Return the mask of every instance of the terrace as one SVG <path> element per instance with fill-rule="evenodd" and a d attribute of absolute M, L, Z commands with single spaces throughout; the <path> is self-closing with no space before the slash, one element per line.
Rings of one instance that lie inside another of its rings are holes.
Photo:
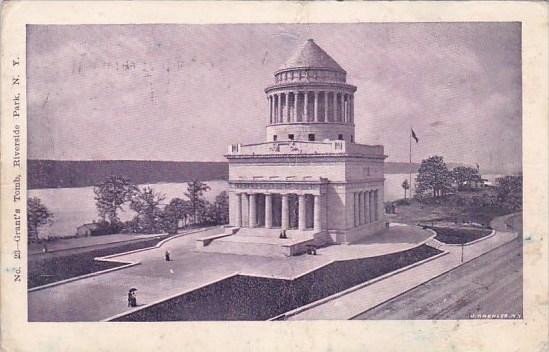
<path fill-rule="evenodd" d="M 376 157 L 384 157 L 384 149 L 382 145 L 370 145 L 351 143 L 341 140 L 327 140 L 325 141 L 277 141 L 260 143 L 243 145 L 244 144 L 233 144 L 229 146 L 227 156 L 229 158 L 233 156 L 263 155 L 308 154 L 346 154 L 351 155 L 355 154 L 366 155 Z"/>

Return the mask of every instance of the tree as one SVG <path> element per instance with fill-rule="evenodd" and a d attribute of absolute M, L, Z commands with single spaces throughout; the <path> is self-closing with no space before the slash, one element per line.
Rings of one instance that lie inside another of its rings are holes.
<path fill-rule="evenodd" d="M 407 179 L 404 179 L 404 180 L 401 185 L 401 186 L 404 190 L 404 199 L 408 198 L 407 197 L 407 190 L 410 189 L 410 185 Z"/>
<path fill-rule="evenodd" d="M 205 192 L 209 191 L 210 187 L 206 184 L 198 180 L 194 180 L 188 183 L 187 188 L 187 192 L 185 192 L 185 196 L 189 199 L 192 218 L 193 218 L 193 223 L 198 223 L 199 214 L 203 213 L 206 207 L 206 201 L 203 196 Z"/>
<path fill-rule="evenodd" d="M 147 186 L 135 193 L 130 202 L 130 209 L 134 210 L 137 214 L 137 222 L 136 220 L 137 227 L 140 232 L 153 233 L 164 231 L 163 224 L 164 224 L 163 217 L 163 213 L 160 207 L 161 202 L 165 199 L 165 195 L 154 191 L 151 187 Z"/>
<path fill-rule="evenodd" d="M 170 233 L 175 233 L 179 226 L 179 221 L 183 220 L 184 225 L 186 225 L 188 220 L 191 215 L 190 202 L 180 198 L 173 198 L 169 203 L 164 209 L 165 229 Z"/>
<path fill-rule="evenodd" d="M 451 173 L 452 174 L 452 178 L 457 184 L 459 190 L 463 190 L 466 185 L 470 185 L 472 181 L 473 182 L 482 180 L 478 169 L 476 168 L 459 166 L 453 169 Z"/>
<path fill-rule="evenodd" d="M 505 176 L 496 179 L 497 186 L 496 187 L 497 201 L 500 206 L 508 210 L 514 211 L 522 209 L 522 176 Z"/>
<path fill-rule="evenodd" d="M 27 211 L 28 241 L 38 240 L 38 231 L 39 227 L 47 224 L 51 224 L 54 216 L 41 201 L 38 197 L 33 197 L 27 199 Z"/>
<path fill-rule="evenodd" d="M 199 210 L 199 217 L 201 221 L 201 223 L 208 224 L 219 224 L 217 210 L 215 204 L 205 201 L 204 207 Z"/>
<path fill-rule="evenodd" d="M 102 221 L 108 221 L 112 224 L 117 224 L 121 221 L 118 216 L 118 210 L 122 210 L 122 205 L 132 199 L 132 198 L 139 189 L 127 179 L 119 176 L 108 176 L 103 183 L 94 186 L 95 197 L 98 214 Z"/>
<path fill-rule="evenodd" d="M 229 224 L 229 197 L 227 191 L 223 191 L 217 195 L 215 199 L 214 205 L 215 215 L 215 220 L 217 224 Z"/>
<path fill-rule="evenodd" d="M 442 156 L 433 156 L 422 161 L 418 171 L 418 175 L 416 178 L 416 195 L 421 198 L 426 196 L 428 192 L 432 192 L 432 197 L 438 197 L 445 194 L 445 193 L 451 186 L 451 175 L 444 161 Z"/>

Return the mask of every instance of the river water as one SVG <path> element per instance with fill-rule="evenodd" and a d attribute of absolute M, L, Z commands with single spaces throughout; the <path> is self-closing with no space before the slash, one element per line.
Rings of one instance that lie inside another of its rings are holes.
<path fill-rule="evenodd" d="M 77 227 L 85 223 L 91 222 L 97 218 L 97 213 L 94 198 L 93 187 L 83 187 L 79 188 L 69 188 L 39 189 L 29 190 L 29 197 L 39 197 L 48 208 L 54 215 L 54 220 L 51 226 L 43 227 L 40 232 L 42 236 L 52 235 L 55 236 L 70 236 L 74 235 Z M 385 201 L 395 200 L 404 197 L 404 191 L 401 185 L 404 180 L 409 178 L 409 174 L 385 174 Z M 184 193 L 187 187 L 187 183 L 159 183 L 150 185 L 156 192 L 160 192 L 166 195 L 165 203 L 169 202 L 170 199 L 176 197 L 184 198 Z M 209 201 L 213 201 L 216 195 L 227 189 L 227 181 L 221 180 L 205 182 L 212 188 L 205 196 Z M 131 210 L 126 208 L 120 213 L 121 220 L 128 220 L 134 217 L 135 213 Z M 498 175 L 484 175 L 482 176 L 493 182 Z M 412 174 L 412 181 L 413 183 L 416 175 Z"/>

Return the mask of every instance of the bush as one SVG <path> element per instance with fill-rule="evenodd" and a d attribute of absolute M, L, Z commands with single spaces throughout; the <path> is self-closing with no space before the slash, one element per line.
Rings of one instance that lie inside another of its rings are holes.
<path fill-rule="evenodd" d="M 399 199 L 395 201 L 392 203 L 398 206 L 406 205 L 410 205 L 411 203 L 410 199 Z"/>
<path fill-rule="evenodd" d="M 112 224 L 106 221 L 100 221 L 102 222 L 94 223 L 98 226 L 95 228 L 90 229 L 90 235 L 93 236 L 98 236 L 114 234 L 119 233 L 122 229 L 123 227 L 121 223 Z"/>

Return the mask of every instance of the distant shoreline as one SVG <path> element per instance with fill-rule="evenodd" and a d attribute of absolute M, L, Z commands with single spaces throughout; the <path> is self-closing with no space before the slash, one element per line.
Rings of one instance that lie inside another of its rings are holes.
<path fill-rule="evenodd" d="M 27 161 L 28 189 L 69 188 L 87 187 L 95 185 L 103 181 L 107 176 L 116 175 L 128 178 L 134 183 L 139 184 L 172 183 L 183 183 L 196 179 L 203 181 L 228 180 L 228 162 L 208 162 L 152 161 L 126 160 L 87 160 L 77 161 L 55 160 L 36 160 L 32 159 Z M 406 174 L 410 172 L 410 164 L 405 162 L 385 162 L 385 174 Z M 412 163 L 412 173 L 416 173 L 420 163 Z M 452 168 L 462 164 L 449 163 L 448 167 Z"/>

